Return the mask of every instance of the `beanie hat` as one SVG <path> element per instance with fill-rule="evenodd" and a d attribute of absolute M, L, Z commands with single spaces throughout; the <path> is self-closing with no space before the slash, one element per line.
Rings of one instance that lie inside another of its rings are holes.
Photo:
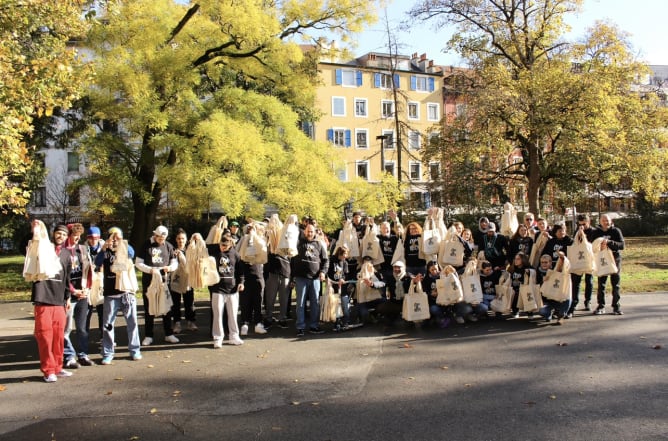
<path fill-rule="evenodd" d="M 101 231 L 100 228 L 95 226 L 92 226 L 88 228 L 87 232 L 87 236 L 90 237 L 98 237 L 98 239 L 101 235 Z"/>
<path fill-rule="evenodd" d="M 59 232 L 63 232 L 68 235 L 69 235 L 69 231 L 67 226 L 63 224 L 59 224 L 55 227 L 54 232 L 54 233 Z"/>

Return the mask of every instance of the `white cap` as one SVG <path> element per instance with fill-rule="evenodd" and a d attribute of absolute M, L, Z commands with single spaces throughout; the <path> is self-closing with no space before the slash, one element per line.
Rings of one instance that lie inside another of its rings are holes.
<path fill-rule="evenodd" d="M 153 234 L 157 236 L 162 236 L 167 237 L 168 235 L 168 230 L 165 226 L 161 225 L 160 224 L 153 232 Z"/>
<path fill-rule="evenodd" d="M 405 263 L 401 260 L 397 260 L 392 264 L 393 268 L 394 266 L 398 266 L 402 268 L 405 268 Z"/>

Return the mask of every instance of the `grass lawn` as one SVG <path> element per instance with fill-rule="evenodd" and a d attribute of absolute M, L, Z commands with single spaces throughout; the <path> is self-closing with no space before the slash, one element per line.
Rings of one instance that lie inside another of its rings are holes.
<path fill-rule="evenodd" d="M 640 237 L 626 238 L 626 248 L 622 254 L 622 293 L 664 291 L 668 290 L 668 235 L 658 237 Z M 23 262 L 23 256 L 0 256 L 0 301 L 30 301 L 30 284 L 24 281 L 22 276 Z M 209 298 L 207 289 L 196 290 L 196 298 L 201 300 Z"/>

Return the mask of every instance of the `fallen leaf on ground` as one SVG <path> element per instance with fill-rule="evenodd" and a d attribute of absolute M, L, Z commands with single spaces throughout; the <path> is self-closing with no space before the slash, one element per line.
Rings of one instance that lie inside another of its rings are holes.
<path fill-rule="evenodd" d="M 121 377 L 116 377 L 115 380 L 117 381 L 121 381 L 125 378 Z"/>
<path fill-rule="evenodd" d="M 450 368 L 447 366 L 442 366 L 441 369 L 443 370 L 447 370 Z"/>
<path fill-rule="evenodd" d="M 292 401 L 292 403 L 290 404 L 295 405 L 300 405 L 300 402 L 298 401 Z"/>
<path fill-rule="evenodd" d="M 566 346 L 569 344 L 566 342 L 559 342 L 558 341 L 557 346 Z"/>
<path fill-rule="evenodd" d="M 412 345 L 408 343 L 404 343 L 402 347 L 405 348 L 410 348 L 414 347 Z"/>
<path fill-rule="evenodd" d="M 550 395 L 549 398 L 553 400 L 555 400 L 557 398 L 556 395 Z"/>
<path fill-rule="evenodd" d="M 645 339 L 648 337 L 643 336 L 638 337 L 641 339 Z"/>
<path fill-rule="evenodd" d="M 129 438 L 129 441 L 136 441 L 140 439 L 140 437 L 138 436 L 133 436 Z"/>
<path fill-rule="evenodd" d="M 182 363 L 191 363 L 191 360 L 182 360 Z"/>
<path fill-rule="evenodd" d="M 473 385 L 469 383 L 467 383 L 463 385 L 466 387 L 470 387 Z"/>
<path fill-rule="evenodd" d="M 146 366 L 148 367 L 146 368 L 154 368 L 154 365 L 150 364 Z"/>
<path fill-rule="evenodd" d="M 657 350 L 659 349 L 662 349 L 662 345 L 657 345 L 659 344 L 655 345 L 651 348 Z"/>
<path fill-rule="evenodd" d="M 156 408 L 152 408 L 149 412 L 149 413 L 154 414 L 158 413 L 157 412 L 157 409 Z"/>
<path fill-rule="evenodd" d="M 110 395 L 114 392 L 111 391 L 106 391 L 105 395 Z"/>
<path fill-rule="evenodd" d="M 414 380 L 415 378 L 416 377 L 411 377 L 413 376 L 407 378 L 410 380 Z"/>
<path fill-rule="evenodd" d="M 318 402 L 312 402 L 311 405 L 314 406 L 318 406 L 321 404 Z"/>
<path fill-rule="evenodd" d="M 2 385 L 0 385 L 0 391 L 4 391 L 6 390 L 6 386 Z"/>

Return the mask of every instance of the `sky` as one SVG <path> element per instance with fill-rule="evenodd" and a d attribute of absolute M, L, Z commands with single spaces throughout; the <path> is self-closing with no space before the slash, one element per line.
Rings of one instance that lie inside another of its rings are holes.
<path fill-rule="evenodd" d="M 566 21 L 572 28 L 571 33 L 567 34 L 567 39 L 573 41 L 583 36 L 586 29 L 597 20 L 609 20 L 621 29 L 631 34 L 629 38 L 638 57 L 649 65 L 668 65 L 668 29 L 666 20 L 668 19 L 668 0 L 585 0 L 583 11 Z M 421 54 L 426 53 L 428 59 L 433 59 L 435 64 L 461 66 L 465 65 L 457 55 L 444 53 L 442 50 L 449 37 L 447 30 L 436 30 L 429 24 L 419 27 L 415 27 L 409 32 L 397 32 L 398 52 L 403 55 Z M 359 56 L 369 52 L 388 52 L 384 21 L 379 19 L 379 22 L 355 38 L 358 47 L 352 49 L 352 53 Z M 413 0 L 389 0 L 390 5 L 386 8 L 391 27 L 398 26 L 400 22 L 406 18 L 406 13 L 416 1 Z M 381 9 L 378 13 L 379 17 L 384 17 L 384 13 Z"/>

